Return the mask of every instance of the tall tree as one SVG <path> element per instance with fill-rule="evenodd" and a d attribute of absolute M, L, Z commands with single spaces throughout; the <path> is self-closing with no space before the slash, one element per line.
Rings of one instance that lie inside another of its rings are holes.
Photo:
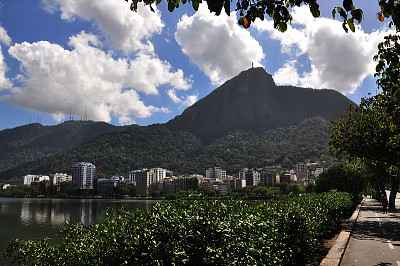
<path fill-rule="evenodd" d="M 382 92 L 370 98 L 363 98 L 359 106 L 349 106 L 348 113 L 344 115 L 337 121 L 332 122 L 330 129 L 334 131 L 329 142 L 330 148 L 330 152 L 339 157 L 346 157 L 351 159 L 360 158 L 371 163 L 377 162 L 381 165 L 385 165 L 387 169 L 395 167 L 400 170 L 400 56 L 400 49 L 399 36 L 395 35 L 390 35 L 385 37 L 385 41 L 379 44 L 379 48 L 378 55 L 374 57 L 378 62 L 375 75 L 379 77 L 377 81 L 378 87 Z M 399 185 L 399 176 L 391 177 L 391 192 L 389 200 L 389 204 L 390 208 L 394 208 L 394 203 Z"/>

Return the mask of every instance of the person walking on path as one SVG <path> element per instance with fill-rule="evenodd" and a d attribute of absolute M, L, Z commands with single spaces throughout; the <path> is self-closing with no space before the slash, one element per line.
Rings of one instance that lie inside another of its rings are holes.
<path fill-rule="evenodd" d="M 388 200 L 387 199 L 386 195 L 383 195 L 382 198 L 381 203 L 383 208 L 383 212 L 384 214 L 387 213 Z"/>

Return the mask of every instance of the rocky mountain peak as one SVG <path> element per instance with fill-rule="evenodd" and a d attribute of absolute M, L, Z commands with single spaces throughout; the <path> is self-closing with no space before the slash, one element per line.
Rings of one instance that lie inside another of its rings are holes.
<path fill-rule="evenodd" d="M 272 76 L 260 67 L 249 69 L 227 81 L 208 95 L 187 109 L 180 115 L 169 121 L 166 126 L 174 130 L 187 130 L 199 137 L 208 139 L 217 137 L 231 130 L 249 128 L 272 128 L 300 123 L 307 118 L 318 116 L 331 120 L 346 111 L 351 101 L 346 97 L 338 92 L 331 90 L 320 90 L 287 86 L 276 86 Z"/>

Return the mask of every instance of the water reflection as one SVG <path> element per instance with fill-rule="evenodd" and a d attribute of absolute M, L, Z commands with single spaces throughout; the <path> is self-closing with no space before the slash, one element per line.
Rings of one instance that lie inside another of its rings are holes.
<path fill-rule="evenodd" d="M 26 199 L 0 198 L 0 265 L 3 265 L 2 256 L 10 240 L 15 238 L 39 240 L 48 237 L 54 239 L 60 230 L 67 222 L 71 224 L 81 223 L 86 225 L 98 223 L 104 221 L 105 216 L 100 214 L 109 208 L 118 209 L 122 207 L 129 209 L 133 209 L 137 208 L 150 210 L 157 201 L 132 200 L 109 200 L 87 199 L 80 200 L 78 199 Z"/>

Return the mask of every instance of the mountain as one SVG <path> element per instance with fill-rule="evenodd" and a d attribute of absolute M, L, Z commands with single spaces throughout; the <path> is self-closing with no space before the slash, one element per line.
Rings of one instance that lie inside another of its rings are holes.
<path fill-rule="evenodd" d="M 20 177 L 27 174 L 40 174 L 47 175 L 57 172 L 71 173 L 72 166 L 80 161 L 88 161 L 93 163 L 99 168 L 99 177 L 109 177 L 113 175 L 121 175 L 127 177 L 130 171 L 143 168 L 161 167 L 171 170 L 176 174 L 205 174 L 205 169 L 215 166 L 223 167 L 230 174 L 238 173 L 242 168 L 263 167 L 267 165 L 279 164 L 288 167 L 293 167 L 293 164 L 309 159 L 314 160 L 332 160 L 327 153 L 327 142 L 330 135 L 326 127 L 330 122 L 320 117 L 314 117 L 305 120 L 298 124 L 286 127 L 266 130 L 233 130 L 209 142 L 204 142 L 188 131 L 172 131 L 164 125 L 155 125 L 131 128 L 124 131 L 114 132 L 102 135 L 90 141 L 73 148 L 54 155 L 37 160 L 0 173 L 0 179 L 8 179 L 14 177 Z"/>
<path fill-rule="evenodd" d="M 0 172 L 37 159 L 55 154 L 88 141 L 100 135 L 111 132 L 120 130 L 124 127 L 118 127 L 104 122 L 82 121 L 67 121 L 55 126 L 46 126 L 36 123 L 26 125 L 7 130 L 0 131 Z"/>
<path fill-rule="evenodd" d="M 226 82 L 207 96 L 188 108 L 180 115 L 169 121 L 165 126 L 174 130 L 186 130 L 201 138 L 210 139 L 221 136 L 230 130 L 239 129 L 269 129 L 297 124 L 308 118 L 319 116 L 327 120 L 335 119 L 337 114 L 343 113 L 352 102 L 345 96 L 333 90 L 319 90 L 289 86 L 276 86 L 272 77 L 262 68 L 251 68 Z"/>
<path fill-rule="evenodd" d="M 48 174 L 58 172 L 70 173 L 72 165 L 80 161 L 93 162 L 99 169 L 99 177 L 108 177 L 115 174 L 127 176 L 130 171 L 142 168 L 162 167 L 173 171 L 177 174 L 203 173 L 207 167 L 220 166 L 226 169 L 230 175 L 245 167 L 263 167 L 267 165 L 278 164 L 290 167 L 307 159 L 316 160 L 333 160 L 327 153 L 329 134 L 327 127 L 330 120 L 345 112 L 351 101 L 341 94 L 332 90 L 318 90 L 288 86 L 276 86 L 271 76 L 261 68 L 251 68 L 228 81 L 166 124 L 158 124 L 144 127 L 140 126 L 117 127 L 104 123 L 69 121 L 57 126 L 45 127 L 38 124 L 33 124 L 0 132 L 0 179 L 7 179 L 28 174 Z"/>

